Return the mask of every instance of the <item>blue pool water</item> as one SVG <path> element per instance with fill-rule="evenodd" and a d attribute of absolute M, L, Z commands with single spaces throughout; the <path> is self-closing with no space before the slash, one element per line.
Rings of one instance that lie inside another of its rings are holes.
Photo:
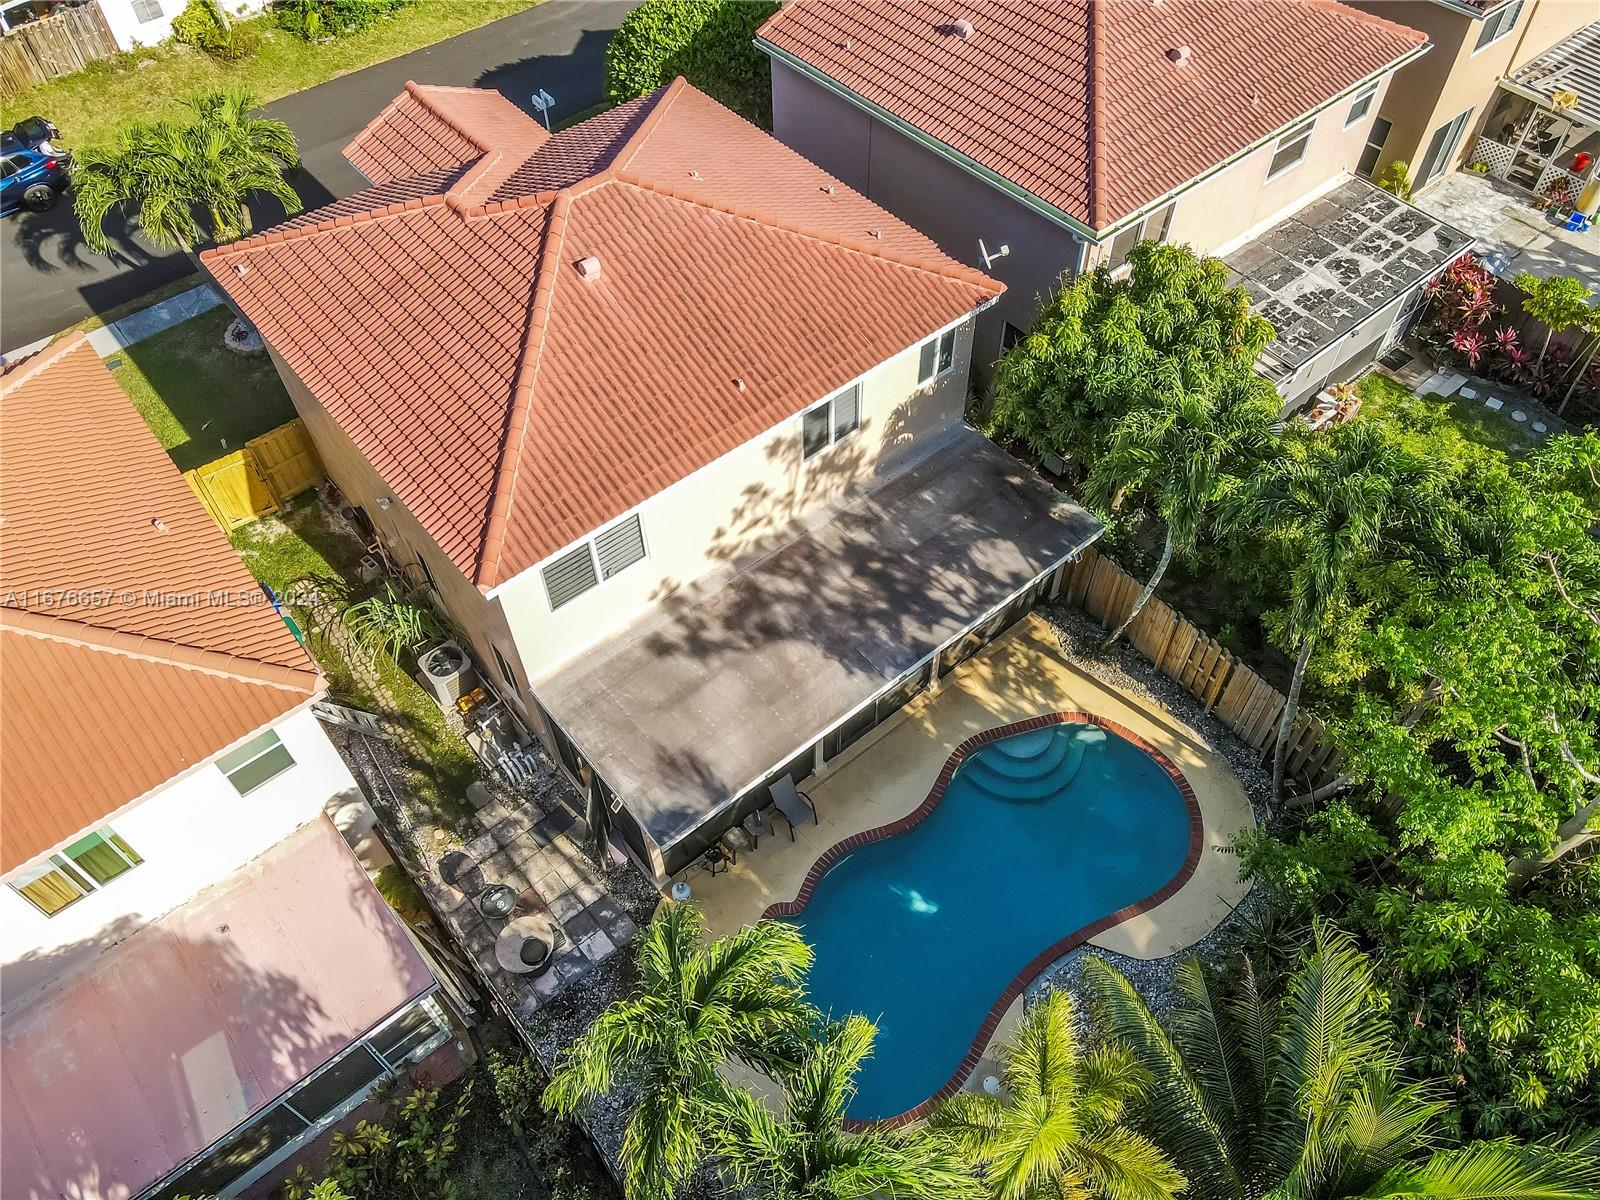
<path fill-rule="evenodd" d="M 1007 985 L 1043 950 L 1083 927 L 1155 892 L 1178 875 L 1188 852 L 1191 820 L 1173 779 L 1150 755 L 1117 735 L 1088 724 L 1064 724 L 1003 738 L 967 755 L 936 808 L 913 830 L 860 848 L 828 871 L 795 921 L 816 951 L 808 986 L 819 1009 L 836 1016 L 860 1012 L 879 1024 L 875 1052 L 864 1066 L 849 1116 L 866 1120 L 895 1116 L 927 1100 L 956 1072 L 983 1022 Z"/>

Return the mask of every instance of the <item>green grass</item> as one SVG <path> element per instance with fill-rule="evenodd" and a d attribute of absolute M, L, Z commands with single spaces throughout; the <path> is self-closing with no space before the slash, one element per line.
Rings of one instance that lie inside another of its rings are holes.
<path fill-rule="evenodd" d="M 395 716 L 414 743 L 400 747 L 411 787 L 444 824 L 458 824 L 470 814 L 464 791 L 482 772 L 477 758 L 403 664 L 384 654 L 376 654 L 373 665 L 383 694 L 376 693 L 367 679 L 357 673 L 340 649 L 320 634 L 300 607 L 291 601 L 297 583 L 308 578 L 340 581 L 351 589 L 351 601 L 370 592 L 357 583 L 356 569 L 364 549 L 348 530 L 336 523 L 314 493 L 307 493 L 278 513 L 233 530 L 229 537 L 255 577 L 291 600 L 290 606 L 307 635 L 307 647 L 328 678 L 331 698 L 354 707 Z"/>
<path fill-rule="evenodd" d="M 1388 376 L 1373 372 L 1360 381 L 1357 389 L 1363 403 L 1358 419 L 1384 421 L 1400 433 L 1405 441 L 1422 454 L 1444 460 L 1464 460 L 1489 452 L 1516 457 L 1520 452 L 1513 447 L 1530 443 L 1535 436 L 1501 414 L 1488 411 L 1480 404 L 1454 397 L 1420 396 Z"/>
<path fill-rule="evenodd" d="M 227 64 L 174 41 L 97 61 L 74 74 L 47 81 L 0 101 L 0 119 L 6 127 L 35 112 L 47 116 L 61 128 L 63 143 L 78 149 L 108 143 L 133 123 L 175 114 L 180 97 L 229 86 L 246 87 L 263 103 L 462 33 L 533 6 L 540 0 L 420 0 L 374 26 L 324 44 L 307 43 L 274 25 L 270 14 L 237 23 L 260 35 L 259 47 L 246 59 Z"/>
<path fill-rule="evenodd" d="M 268 356 L 239 356 L 222 348 L 222 334 L 233 317 L 229 309 L 221 306 L 115 353 L 107 362 L 121 362 L 112 373 L 180 469 L 189 470 L 243 447 L 246 441 L 295 418 L 296 412 Z"/>

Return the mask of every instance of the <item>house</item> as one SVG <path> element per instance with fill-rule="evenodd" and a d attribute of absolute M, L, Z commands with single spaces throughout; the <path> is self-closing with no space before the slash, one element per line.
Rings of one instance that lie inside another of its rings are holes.
<path fill-rule="evenodd" d="M 0 1027 L 0 1192 L 9 1200 L 100 1200 L 236 1193 L 360 1102 L 377 1082 L 454 1039 L 432 975 L 323 810 L 356 786 L 312 710 L 326 685 L 81 333 L 7 366 L 0 380 L 0 730 Z"/>
<path fill-rule="evenodd" d="M 767 801 L 772 779 L 824 771 L 860 736 L 1024 611 L 1100 528 L 963 423 L 974 321 L 1003 288 L 941 252 L 928 238 L 681 81 L 553 135 L 494 92 L 409 85 L 345 151 L 371 188 L 202 258 L 262 334 L 333 480 L 391 567 L 432 592 L 472 650 L 484 678 L 572 776 L 622 852 L 659 883 L 698 858 L 710 843 Z"/>
<path fill-rule="evenodd" d="M 190 0 L 92 0 L 97 5 L 118 47 L 124 51 L 165 41 L 172 36 L 173 21 L 187 6 Z M 262 12 L 267 6 L 266 0 L 219 0 L 220 6 L 230 18 L 244 19 Z"/>
<path fill-rule="evenodd" d="M 1409 164 L 1414 191 L 1422 191 L 1460 165 L 1483 163 L 1491 177 L 1508 180 L 1535 194 L 1545 194 L 1555 182 L 1571 182 L 1574 199 L 1600 156 L 1600 26 L 1594 0 L 1349 0 L 1354 5 L 1425 32 L 1434 48 L 1427 56 L 1400 69 L 1381 101 L 1361 173 L 1377 178 L 1395 159 Z M 1577 93 L 1577 106 L 1567 113 L 1551 110 L 1551 94 L 1566 88 Z M 1587 166 L 1577 171 L 1575 166 L 1586 153 Z"/>
<path fill-rule="evenodd" d="M 1424 35 L 1393 21 L 1325 0 L 1102 0 L 975 0 L 955 5 L 911 2 L 886 8 L 838 0 L 794 0 L 763 24 L 756 43 L 772 60 L 774 131 L 779 139 L 931 236 L 949 254 L 1005 281 L 1009 289 L 979 323 L 975 356 L 981 367 L 1011 345 L 1061 280 L 1098 266 L 1118 271 L 1141 238 L 1184 243 L 1219 257 L 1271 237 L 1270 250 L 1300 253 L 1314 232 L 1302 220 L 1309 206 L 1342 186 L 1361 163 L 1390 80 L 1429 49 Z M 1408 271 L 1378 287 L 1392 255 L 1350 253 L 1371 227 L 1363 222 L 1306 250 L 1313 263 L 1350 258 L 1369 283 L 1355 327 L 1341 315 L 1310 354 L 1297 336 L 1291 364 L 1267 363 L 1288 404 L 1298 404 L 1348 364 L 1353 347 L 1379 349 L 1426 282 Z M 1297 280 L 1303 290 L 1322 292 L 1339 273 L 1318 270 Z M 1424 245 L 1434 260 L 1430 221 L 1394 253 Z M 1369 202 L 1368 190 L 1357 189 L 1327 219 Z M 1411 209 L 1385 214 L 1410 225 Z M 1449 234 L 1457 254 L 1465 235 Z"/>

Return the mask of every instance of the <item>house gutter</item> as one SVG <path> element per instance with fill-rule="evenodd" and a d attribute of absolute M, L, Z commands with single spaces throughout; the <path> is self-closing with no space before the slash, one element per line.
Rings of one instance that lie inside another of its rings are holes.
<path fill-rule="evenodd" d="M 871 115 L 943 159 L 992 186 L 1034 212 L 1071 231 L 1082 240 L 1101 243 L 1257 151 L 1309 117 L 1314 118 L 1383 76 L 1396 72 L 1432 49 L 1432 43 L 1425 43 L 1367 76 L 1320 104 L 1304 112 L 1196 176 L 1103 229 L 1096 230 L 974 160 L 848 88 L 796 56 L 759 37 L 754 40 L 757 48 L 836 96 Z"/>

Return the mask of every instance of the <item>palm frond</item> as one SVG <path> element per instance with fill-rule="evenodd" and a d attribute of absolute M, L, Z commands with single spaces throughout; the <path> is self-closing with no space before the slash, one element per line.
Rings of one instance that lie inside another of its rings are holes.
<path fill-rule="evenodd" d="M 1354 1200 L 1401 1200 L 1409 1197 L 1457 1200 L 1591 1200 L 1600 1193 L 1600 1169 L 1589 1156 L 1561 1153 L 1534 1146 L 1519 1146 L 1506 1142 L 1489 1142 L 1434 1154 L 1425 1164 L 1400 1168 Z"/>

